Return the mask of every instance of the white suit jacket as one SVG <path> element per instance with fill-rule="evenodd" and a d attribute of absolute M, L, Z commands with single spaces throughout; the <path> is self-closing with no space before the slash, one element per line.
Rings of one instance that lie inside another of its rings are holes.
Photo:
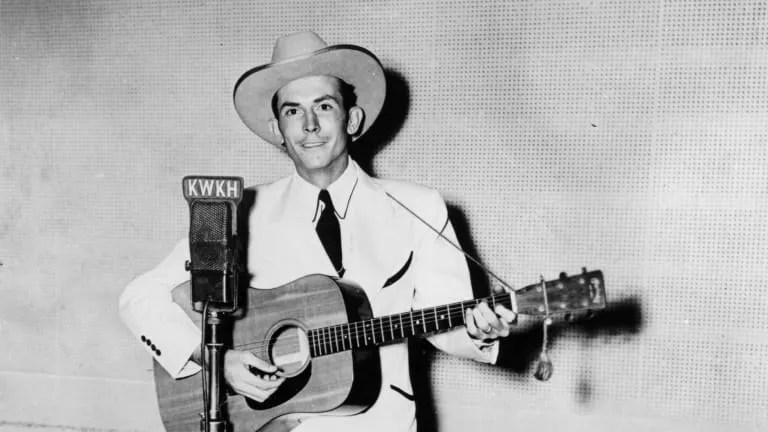
<path fill-rule="evenodd" d="M 366 292 L 375 316 L 386 315 L 469 299 L 472 294 L 466 261 L 462 254 L 392 199 L 389 193 L 456 244 L 456 239 L 444 202 L 436 191 L 409 183 L 371 178 L 351 159 L 349 166 L 342 176 L 328 188 L 340 221 L 345 278 L 358 283 Z M 248 269 L 252 276 L 251 287 L 258 289 L 274 288 L 309 274 L 337 275 L 314 229 L 320 208 L 317 198 L 319 190 L 295 174 L 255 189 L 255 200 L 249 219 Z M 200 341 L 200 332 L 182 310 L 171 301 L 171 289 L 190 278 L 183 266 L 189 255 L 188 241 L 183 239 L 159 266 L 130 283 L 120 297 L 120 314 L 127 326 L 153 356 L 174 377 L 179 378 L 198 372 L 200 367 L 188 359 Z M 410 382 L 407 343 L 380 347 L 382 386 L 379 397 L 367 412 L 350 417 L 317 416 L 302 422 L 294 431 L 416 431 L 415 410 Z M 430 342 L 440 349 L 452 354 L 485 362 L 495 362 L 496 348 L 481 348 L 470 339 L 463 327 L 456 330 L 429 337 Z"/>

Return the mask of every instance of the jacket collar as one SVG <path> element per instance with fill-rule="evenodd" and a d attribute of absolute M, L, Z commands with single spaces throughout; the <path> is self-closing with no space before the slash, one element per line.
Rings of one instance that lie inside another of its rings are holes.
<path fill-rule="evenodd" d="M 295 170 L 288 180 L 288 186 L 285 190 L 282 202 L 282 207 L 278 213 L 283 218 L 296 218 L 308 221 L 315 222 L 320 213 L 321 207 L 318 198 L 320 189 L 302 178 Z M 360 177 L 363 172 L 355 161 L 348 157 L 348 165 L 342 175 L 327 188 L 332 200 L 337 215 L 341 220 L 346 217 L 353 194 L 357 186 Z"/>

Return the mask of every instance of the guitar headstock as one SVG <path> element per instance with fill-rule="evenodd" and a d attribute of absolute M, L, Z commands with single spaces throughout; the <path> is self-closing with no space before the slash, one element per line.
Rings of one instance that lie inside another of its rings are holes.
<path fill-rule="evenodd" d="M 606 308 L 606 303 L 604 282 L 602 272 L 598 270 L 588 272 L 584 268 L 582 273 L 570 277 L 561 272 L 560 278 L 530 285 L 515 291 L 518 308 L 518 313 L 526 315 L 534 315 L 543 316 L 547 315 L 547 304 L 549 311 L 549 316 L 589 312 Z"/>

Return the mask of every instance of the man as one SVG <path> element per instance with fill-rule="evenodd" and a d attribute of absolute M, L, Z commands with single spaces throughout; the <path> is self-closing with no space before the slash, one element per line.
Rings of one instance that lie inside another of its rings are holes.
<path fill-rule="evenodd" d="M 329 46 L 313 32 L 303 32 L 277 39 L 271 62 L 247 72 L 236 84 L 234 96 L 235 108 L 246 125 L 264 140 L 285 150 L 296 166 L 293 175 L 255 189 L 256 199 L 249 218 L 248 268 L 252 287 L 265 289 L 279 286 L 308 274 L 321 273 L 353 280 L 365 290 L 375 316 L 392 314 L 471 298 L 471 288 L 465 258 L 446 240 L 457 241 L 444 204 L 436 191 L 409 183 L 372 179 L 348 156 L 349 146 L 371 126 L 382 108 L 385 92 L 384 73 L 378 60 L 365 49 L 350 45 Z M 171 289 L 189 278 L 182 265 L 188 257 L 189 243 L 181 241 L 164 263 L 129 284 L 120 300 L 121 316 L 131 331 L 148 345 L 151 353 L 172 377 L 179 378 L 198 372 L 200 331 L 170 298 Z M 294 431 L 416 431 L 416 426 L 406 343 L 381 347 L 382 385 L 377 401 L 366 412 L 350 417 L 317 416 L 303 420 Z M 494 340 L 507 335 L 516 314 L 500 305 L 493 311 L 486 303 L 465 312 L 466 327 L 429 337 L 430 342 L 446 352 L 484 362 L 495 362 L 498 348 Z M 247 351 L 232 349 L 225 353 L 224 378 L 234 391 L 257 401 L 265 400 L 284 382 L 274 366 Z M 439 237 L 427 224 L 441 232 Z"/>

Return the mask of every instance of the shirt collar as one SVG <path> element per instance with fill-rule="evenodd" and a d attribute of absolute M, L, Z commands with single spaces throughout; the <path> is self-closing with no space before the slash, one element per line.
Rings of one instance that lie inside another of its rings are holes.
<path fill-rule="evenodd" d="M 300 218 L 308 217 L 314 222 L 319 215 L 321 208 L 318 196 L 321 189 L 301 178 L 295 170 L 292 176 L 287 199 L 294 203 L 293 208 L 296 209 Z M 359 167 L 355 161 L 349 158 L 347 167 L 340 177 L 327 187 L 337 215 L 340 219 L 346 218 L 352 196 L 358 182 Z"/>

